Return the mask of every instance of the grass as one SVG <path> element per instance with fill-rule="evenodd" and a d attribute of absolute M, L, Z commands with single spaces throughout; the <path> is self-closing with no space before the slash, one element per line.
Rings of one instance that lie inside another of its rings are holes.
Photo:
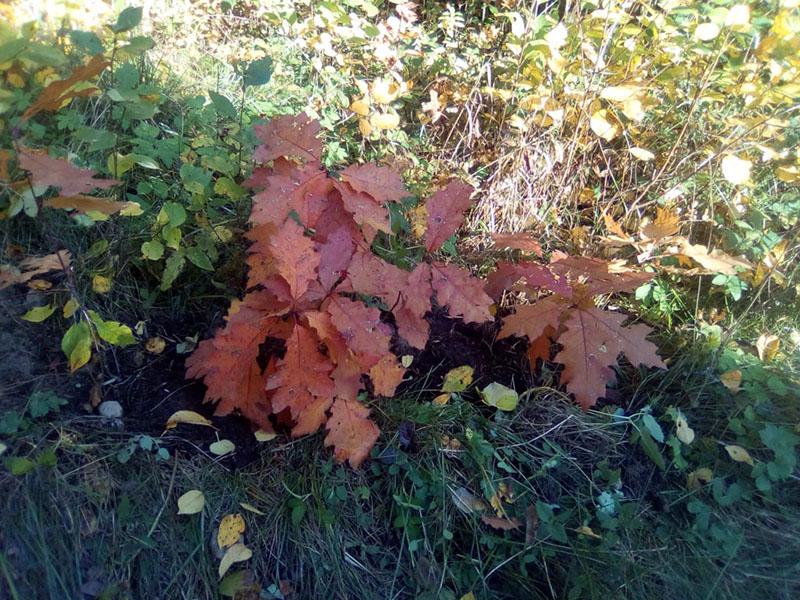
<path fill-rule="evenodd" d="M 406 397 L 375 405 L 385 435 L 367 466 L 358 471 L 336 466 L 320 448 L 319 435 L 292 441 L 280 438 L 265 445 L 254 462 L 236 470 L 191 448 L 192 431 L 184 428 L 160 438 L 173 452 L 167 464 L 140 450 L 127 464 L 119 464 L 115 455 L 132 433 L 111 433 L 96 417 L 54 419 L 15 441 L 17 448 L 56 446 L 59 461 L 53 469 L 40 468 L 24 477 L 0 476 L 4 497 L 0 518 L 0 576 L 11 598 L 77 598 L 88 589 L 103 598 L 217 598 L 219 591 L 214 533 L 222 515 L 241 512 L 248 524 L 244 539 L 255 555 L 242 565 L 261 589 L 304 597 L 347 598 L 459 598 L 471 590 L 478 598 L 645 597 L 686 598 L 741 598 L 744 585 L 750 598 L 789 598 L 800 581 L 800 523 L 795 480 L 769 502 L 713 509 L 711 529 L 703 533 L 686 505 L 686 497 L 706 498 L 707 490 L 687 490 L 683 475 L 673 470 L 663 474 L 630 440 L 630 427 L 604 411 L 581 414 L 550 388 L 535 390 L 516 413 L 495 416 L 465 398 L 439 408 Z M 479 518 L 493 511 L 463 511 L 452 495 L 467 490 L 487 506 L 490 492 L 510 485 L 512 502 L 501 501 L 504 513 L 519 520 L 520 528 L 509 532 L 495 531 Z M 201 489 L 207 499 L 201 515 L 177 516 L 176 498 L 189 489 Z M 616 517 L 597 521 L 604 495 L 620 493 Z M 415 423 L 413 449 L 403 450 L 397 432 L 403 420 Z M 692 378 L 687 403 L 708 402 L 709 391 Z M 661 387 L 680 384 L 668 376 L 645 384 L 651 400 Z M 241 508 L 244 501 L 264 514 Z"/>

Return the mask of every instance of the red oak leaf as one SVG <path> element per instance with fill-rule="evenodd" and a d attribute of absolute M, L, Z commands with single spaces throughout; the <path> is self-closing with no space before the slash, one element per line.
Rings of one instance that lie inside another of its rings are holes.
<path fill-rule="evenodd" d="M 330 316 L 332 322 L 343 338 L 348 348 L 352 350 L 363 367 L 367 369 L 373 366 L 384 356 L 389 352 L 390 333 L 386 325 L 380 321 L 380 311 L 366 306 L 361 302 L 338 296 L 333 296 L 323 306 Z"/>
<path fill-rule="evenodd" d="M 304 113 L 294 116 L 287 115 L 273 118 L 265 125 L 256 125 L 254 128 L 257 138 L 263 143 L 257 147 L 254 153 L 255 162 L 264 163 L 281 157 L 290 158 L 299 158 L 305 161 L 319 161 L 322 154 L 322 144 L 319 138 L 320 126 L 317 121 L 309 117 Z"/>
<path fill-rule="evenodd" d="M 589 295 L 597 295 L 621 292 L 630 292 L 651 280 L 655 275 L 651 273 L 628 271 L 611 273 L 609 269 L 610 263 L 600 259 L 578 256 L 559 257 L 549 265 L 551 271 L 567 278 L 572 282 L 585 282 Z"/>
<path fill-rule="evenodd" d="M 594 307 L 574 310 L 564 322 L 567 330 L 559 336 L 558 341 L 563 347 L 554 360 L 565 365 L 560 379 L 585 411 L 593 406 L 598 398 L 605 395 L 606 384 L 615 378 L 611 367 L 616 364 L 620 354 L 625 354 L 632 364 L 665 368 L 665 364 L 657 355 L 655 345 L 645 338 L 651 329 L 643 324 L 636 324 L 629 327 L 621 327 L 626 319 L 625 315 Z"/>
<path fill-rule="evenodd" d="M 485 288 L 488 295 L 497 301 L 501 298 L 504 291 L 510 290 L 519 281 L 524 279 L 528 287 L 540 287 L 567 297 L 572 296 L 572 291 L 565 277 L 558 277 L 551 272 L 548 267 L 531 262 L 513 263 L 506 261 L 502 261 L 497 264 L 495 271 L 489 274 Z"/>
<path fill-rule="evenodd" d="M 463 223 L 465 219 L 465 213 L 471 203 L 470 197 L 474 190 L 471 186 L 457 180 L 453 180 L 443 189 L 436 192 L 426 201 L 425 205 L 428 214 L 427 221 L 427 227 L 425 235 L 425 248 L 431 252 L 437 250 Z"/>
<path fill-rule="evenodd" d="M 345 210 L 352 215 L 356 223 L 360 226 L 367 244 L 371 244 L 377 231 L 382 231 L 387 234 L 391 234 L 388 209 L 370 195 L 358 192 L 345 182 L 332 182 L 340 193 Z"/>
<path fill-rule="evenodd" d="M 268 239 L 268 245 L 275 260 L 278 272 L 288 284 L 293 298 L 298 299 L 307 291 L 311 282 L 316 279 L 320 258 L 319 254 L 315 250 L 314 243 L 309 237 L 305 236 L 303 228 L 292 221 L 286 221 L 278 231 Z"/>
<path fill-rule="evenodd" d="M 356 192 L 367 194 L 381 204 L 388 202 L 398 202 L 409 195 L 399 174 L 393 169 L 372 163 L 361 165 L 352 165 L 343 170 L 340 175 L 341 179 L 352 187 Z"/>
<path fill-rule="evenodd" d="M 348 459 L 352 467 L 357 468 L 368 455 L 378 438 L 380 431 L 375 423 L 368 419 L 369 410 L 358 401 L 339 398 L 334 403 L 326 426 L 328 433 L 325 439 L 325 446 L 334 446 L 334 456 L 337 462 L 341 463 Z"/>
<path fill-rule="evenodd" d="M 333 188 L 331 180 L 318 162 L 312 162 L 299 167 L 287 160 L 281 158 L 276 160 L 270 174 L 264 178 L 264 189 L 254 196 L 250 218 L 250 222 L 256 225 L 268 223 L 279 225 L 287 219 L 293 210 L 301 221 L 306 227 L 314 227 L 319 217 L 328 205 L 328 196 Z"/>
<path fill-rule="evenodd" d="M 369 370 L 369 375 L 373 383 L 373 388 L 376 395 L 390 397 L 394 395 L 397 388 L 403 380 L 405 370 L 393 354 L 387 354 Z"/>
<path fill-rule="evenodd" d="M 325 312 L 311 311 L 304 314 L 306 318 L 326 347 L 332 360 L 336 365 L 331 374 L 335 386 L 334 395 L 338 397 L 356 397 L 358 393 L 363 387 L 361 377 L 364 370 L 348 347 L 343 337 L 332 323 L 330 315 Z"/>
<path fill-rule="evenodd" d="M 119 184 L 119 181 L 112 179 L 94 179 L 95 171 L 76 167 L 64 159 L 53 158 L 43 153 L 21 148 L 18 154 L 19 167 L 30 172 L 33 186 L 49 186 L 60 188 L 62 197 L 88 193 L 94 189 L 107 189 Z"/>
<path fill-rule="evenodd" d="M 363 252 L 359 251 L 353 255 L 347 271 L 347 277 L 339 290 L 353 292 L 378 297 L 391 307 L 398 301 L 401 290 L 405 288 L 408 282 L 409 274 L 405 271 L 381 259 L 370 252 Z"/>
<path fill-rule="evenodd" d="M 430 326 L 424 317 L 431 309 L 431 299 L 433 292 L 431 285 L 431 267 L 426 263 L 420 263 L 408 276 L 408 282 L 402 290 L 399 302 L 393 311 L 399 335 L 411 346 L 420 349 L 425 347 L 429 338 Z"/>
<path fill-rule="evenodd" d="M 438 304 L 447 307 L 451 315 L 461 317 L 468 322 L 483 322 L 493 319 L 489 309 L 493 303 L 492 299 L 484 292 L 482 281 L 474 277 L 467 271 L 454 266 L 441 263 L 433 263 L 431 269 L 431 284 L 436 296 Z"/>
<path fill-rule="evenodd" d="M 345 274 L 349 265 L 355 249 L 351 232 L 344 226 L 327 234 L 323 241 L 317 243 L 316 247 L 320 257 L 318 269 L 319 280 L 326 293 L 332 290 L 339 281 Z"/>
<path fill-rule="evenodd" d="M 540 243 L 534 239 L 532 234 L 523 232 L 522 233 L 504 234 L 494 233 L 490 236 L 494 246 L 500 248 L 522 250 L 520 251 L 533 253 L 540 257 L 542 256 L 542 248 Z"/>
<path fill-rule="evenodd" d="M 526 335 L 531 343 L 544 334 L 547 327 L 552 327 L 557 333 L 561 323 L 569 314 L 569 305 L 555 297 L 548 297 L 528 305 L 520 305 L 515 308 L 515 313 L 504 318 L 502 327 L 497 339 L 501 339 L 513 335 L 521 337 Z"/>
<path fill-rule="evenodd" d="M 286 352 L 283 359 L 278 361 L 274 376 L 269 379 L 266 386 L 267 391 L 271 391 L 272 411 L 276 413 L 288 408 L 296 424 L 292 435 L 300 435 L 313 432 L 325 422 L 325 412 L 331 404 L 334 384 L 329 375 L 333 368 L 332 362 L 320 351 L 320 341 L 314 330 L 296 322 L 286 341 Z"/>

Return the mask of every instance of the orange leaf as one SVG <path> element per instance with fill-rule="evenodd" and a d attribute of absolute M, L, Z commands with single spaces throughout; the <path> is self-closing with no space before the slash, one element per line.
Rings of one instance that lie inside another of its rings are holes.
<path fill-rule="evenodd" d="M 534 239 L 531 233 L 524 233 L 504 234 L 491 234 L 491 239 L 494 245 L 500 248 L 514 249 L 523 251 L 533 253 L 540 257 L 542 256 L 542 248 L 540 243 Z"/>
<path fill-rule="evenodd" d="M 111 215 L 127 209 L 138 208 L 138 204 L 134 202 L 119 202 L 106 198 L 99 198 L 78 194 L 73 196 L 59 196 L 47 199 L 43 201 L 43 206 L 52 208 L 65 209 L 73 209 L 80 213 L 97 212 L 107 215 Z"/>
<path fill-rule="evenodd" d="M 428 251 L 435 251 L 462 225 L 465 219 L 465 213 L 471 204 L 471 195 L 474 190 L 471 186 L 456 180 L 451 180 L 445 188 L 434 193 L 425 203 L 428 215 L 425 239 L 425 246 Z"/>
<path fill-rule="evenodd" d="M 375 394 L 381 396 L 390 397 L 395 394 L 396 389 L 403 380 L 405 370 L 399 363 L 396 356 L 392 354 L 387 354 L 375 365 L 370 369 L 369 374 L 372 381 Z"/>
<path fill-rule="evenodd" d="M 519 528 L 521 524 L 519 520 L 515 519 L 510 519 L 486 515 L 482 515 L 481 518 L 482 522 L 495 529 L 502 530 L 514 530 Z"/>
<path fill-rule="evenodd" d="M 482 281 L 474 277 L 467 271 L 454 266 L 441 263 L 433 263 L 431 267 L 431 285 L 436 294 L 438 305 L 447 306 L 451 315 L 461 317 L 468 322 L 483 322 L 493 319 L 489 309 L 493 303 L 492 299 L 483 291 L 483 285 Z"/>
<path fill-rule="evenodd" d="M 43 111 L 56 111 L 67 101 L 76 97 L 89 96 L 99 92 L 98 88 L 91 87 L 75 90 L 76 84 L 93 78 L 101 73 L 110 63 L 103 58 L 101 54 L 97 54 L 85 65 L 75 69 L 70 76 L 65 79 L 50 83 L 41 93 L 35 102 L 33 102 L 23 114 L 22 118 L 23 122 Z"/>
<path fill-rule="evenodd" d="M 367 194 L 379 203 L 398 202 L 409 195 L 399 174 L 393 169 L 372 163 L 349 166 L 341 172 L 341 180 L 349 184 L 355 192 Z"/>
<path fill-rule="evenodd" d="M 334 455 L 337 462 L 349 461 L 352 467 L 356 468 L 362 463 L 377 440 L 380 431 L 376 425 L 368 418 L 369 410 L 356 400 L 349 400 L 338 398 L 333 405 L 327 425 L 328 434 L 325 439 L 325 446 L 334 446 Z"/>
<path fill-rule="evenodd" d="M 296 116 L 279 116 L 272 119 L 265 125 L 256 125 L 254 128 L 257 138 L 263 143 L 255 149 L 254 158 L 256 162 L 263 163 L 282 157 L 287 158 L 297 157 L 307 161 L 319 161 L 322 154 L 322 143 L 319 138 L 320 126 L 317 121 L 308 117 L 304 112 Z"/>
<path fill-rule="evenodd" d="M 62 196 L 72 196 L 89 192 L 95 189 L 107 189 L 119 184 L 119 181 L 112 179 L 94 179 L 95 171 L 76 167 L 66 160 L 53 158 L 41 151 L 35 151 L 24 148 L 20 148 L 18 159 L 21 168 L 31 173 L 31 179 L 34 186 L 49 186 L 60 188 Z"/>
<path fill-rule="evenodd" d="M 569 392 L 573 393 L 584 411 L 595 404 L 597 399 L 605 395 L 606 384 L 615 377 L 611 366 L 616 364 L 619 355 L 624 353 L 634 365 L 642 364 L 653 367 L 666 367 L 656 353 L 656 346 L 645 338 L 651 329 L 643 324 L 635 324 L 626 328 L 621 325 L 626 319 L 625 315 L 593 307 L 574 309 L 564 323 L 568 331 L 559 336 L 558 342 L 564 347 L 554 360 L 565 365 L 560 379 Z"/>

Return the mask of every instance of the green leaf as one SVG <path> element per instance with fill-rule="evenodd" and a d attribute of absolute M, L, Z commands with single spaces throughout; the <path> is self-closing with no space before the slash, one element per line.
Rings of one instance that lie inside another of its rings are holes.
<path fill-rule="evenodd" d="M 180 176 L 185 188 L 191 192 L 201 194 L 205 192 L 206 187 L 210 182 L 212 176 L 203 169 L 187 163 L 183 163 L 180 169 Z"/>
<path fill-rule="evenodd" d="M 661 427 L 652 415 L 648 413 L 644 415 L 642 421 L 644 425 L 652 437 L 659 442 L 662 443 L 664 442 L 664 436 L 663 431 Z"/>
<path fill-rule="evenodd" d="M 115 33 L 122 33 L 130 30 L 137 26 L 140 22 L 142 17 L 142 7 L 128 7 L 120 13 L 115 24 L 110 26 L 110 29 Z"/>
<path fill-rule="evenodd" d="M 266 57 L 249 63 L 245 71 L 243 81 L 245 87 L 263 85 L 270 81 L 273 70 L 273 62 L 271 57 Z"/>
<path fill-rule="evenodd" d="M 199 248 L 195 246 L 191 246 L 186 249 L 186 256 L 193 264 L 202 269 L 208 271 L 213 271 L 214 269 L 213 265 L 206 254 Z"/>
<path fill-rule="evenodd" d="M 161 234 L 167 246 L 175 250 L 179 250 L 180 241 L 182 237 L 181 229 L 169 226 L 165 226 L 162 230 Z"/>
<path fill-rule="evenodd" d="M 246 194 L 246 190 L 237 184 L 230 178 L 226 176 L 222 176 L 217 179 L 214 185 L 214 192 L 220 195 L 225 195 L 234 200 L 242 199 Z"/>
<path fill-rule="evenodd" d="M 110 344 L 123 347 L 135 344 L 136 340 L 133 335 L 132 330 L 127 326 L 115 321 L 105 321 L 94 311 L 88 311 L 89 316 L 94 324 L 98 334 L 101 338 Z"/>
<path fill-rule="evenodd" d="M 30 459 L 23 457 L 9 457 L 4 460 L 5 465 L 12 475 L 19 476 L 25 475 L 35 469 L 36 463 Z"/>
<path fill-rule="evenodd" d="M 163 291 L 169 289 L 180 274 L 185 265 L 185 259 L 182 253 L 178 252 L 175 252 L 167 259 L 164 271 L 162 274 L 162 280 L 159 288 Z"/>
<path fill-rule="evenodd" d="M 98 54 L 103 52 L 103 45 L 99 37 L 94 32 L 75 30 L 71 30 L 69 35 L 71 42 L 86 54 L 93 55 Z"/>
<path fill-rule="evenodd" d="M 176 228 L 181 226 L 186 221 L 187 215 L 185 208 L 181 204 L 174 202 L 166 202 L 162 208 L 167 216 L 170 226 Z"/>
<path fill-rule="evenodd" d="M 85 365 L 91 357 L 92 339 L 90 327 L 86 321 L 81 321 L 72 325 L 67 331 L 62 339 L 61 345 L 62 349 L 68 360 L 71 372 L 73 372 Z"/>
<path fill-rule="evenodd" d="M 237 117 L 237 113 L 236 109 L 230 100 L 226 97 L 213 91 L 209 91 L 209 96 L 216 111 L 219 116 L 234 119 Z"/>
<path fill-rule="evenodd" d="M 480 392 L 482 399 L 487 405 L 495 407 L 500 410 L 505 411 L 511 411 L 517 408 L 519 397 L 516 391 L 497 382 L 493 382 L 488 385 Z"/>
<path fill-rule="evenodd" d="M 154 40 L 148 36 L 136 36 L 131 38 L 127 44 L 119 48 L 119 52 L 120 52 L 130 55 L 137 55 L 153 48 L 155 44 Z"/>
<path fill-rule="evenodd" d="M 52 315 L 55 310 L 55 306 L 51 305 L 35 307 L 27 311 L 21 318 L 24 320 L 35 323 L 39 323 L 44 321 Z"/>
<path fill-rule="evenodd" d="M 60 397 L 51 391 L 45 391 L 43 392 L 33 392 L 29 398 L 28 407 L 28 412 L 32 418 L 39 418 L 45 416 L 50 413 L 58 411 L 59 407 L 67 404 L 67 400 Z"/>
<path fill-rule="evenodd" d="M 19 38 L 7 42 L 0 45 L 0 63 L 5 63 L 15 58 L 24 50 L 28 47 L 29 41 L 23 38 Z"/>
<path fill-rule="evenodd" d="M 228 597 L 235 597 L 246 584 L 247 570 L 241 570 L 230 573 L 221 580 L 219 584 L 219 594 Z"/>
<path fill-rule="evenodd" d="M 159 260 L 163 257 L 164 251 L 164 246 L 158 240 L 150 240 L 152 241 L 144 242 L 141 246 L 141 251 L 144 257 L 149 260 Z"/>
<path fill-rule="evenodd" d="M 650 433 L 646 428 L 638 430 L 639 442 L 642 449 L 645 453 L 658 468 L 662 470 L 666 470 L 666 465 L 664 459 Z"/>

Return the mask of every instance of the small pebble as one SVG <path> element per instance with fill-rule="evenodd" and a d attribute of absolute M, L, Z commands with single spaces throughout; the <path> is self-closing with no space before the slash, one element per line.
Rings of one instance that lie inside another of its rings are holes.
<path fill-rule="evenodd" d="M 101 416 L 114 419 L 122 417 L 123 413 L 123 409 L 120 403 L 116 401 L 103 401 L 98 407 L 98 411 Z"/>

